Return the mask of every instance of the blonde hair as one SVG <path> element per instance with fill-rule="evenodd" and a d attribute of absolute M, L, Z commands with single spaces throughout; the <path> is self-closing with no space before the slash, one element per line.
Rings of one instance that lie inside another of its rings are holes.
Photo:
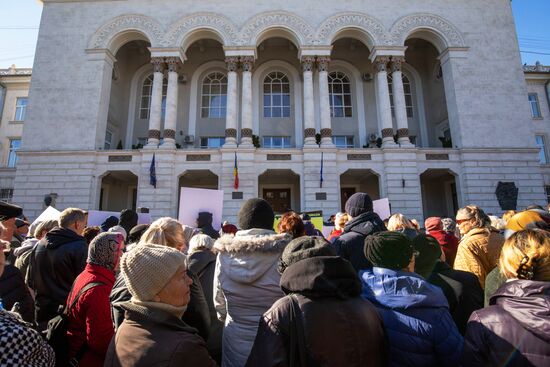
<path fill-rule="evenodd" d="M 486 228 L 491 225 L 491 221 L 489 217 L 485 213 L 482 209 L 477 206 L 473 205 L 468 205 L 458 210 L 457 217 L 459 213 L 467 219 L 469 220 L 474 219 L 473 228 Z"/>
<path fill-rule="evenodd" d="M 352 218 L 346 213 L 342 213 L 341 215 L 337 215 L 336 217 L 335 224 L 335 229 L 342 229 L 346 226 L 344 225 Z"/>
<path fill-rule="evenodd" d="M 138 245 L 150 243 L 162 245 L 180 250 L 186 245 L 184 231 L 181 224 L 175 219 L 168 217 L 164 217 L 158 219 L 151 224 L 141 237 Z"/>
<path fill-rule="evenodd" d="M 516 232 L 506 240 L 502 248 L 498 264 L 501 273 L 508 279 L 526 279 L 540 281 L 550 281 L 550 233 L 537 229 L 528 229 Z"/>
<path fill-rule="evenodd" d="M 58 221 L 56 220 L 45 220 L 47 221 L 40 222 L 40 223 L 36 228 L 34 232 L 34 237 L 38 239 L 40 239 L 45 236 L 47 232 L 58 226 Z"/>
<path fill-rule="evenodd" d="M 393 215 L 389 218 L 387 227 L 388 231 L 395 231 L 407 228 L 416 229 L 416 228 L 413 223 L 409 220 L 403 215 L 399 213 Z"/>

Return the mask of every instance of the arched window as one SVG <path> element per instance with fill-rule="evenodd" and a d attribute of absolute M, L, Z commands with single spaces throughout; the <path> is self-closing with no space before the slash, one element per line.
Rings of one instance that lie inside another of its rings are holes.
<path fill-rule="evenodd" d="M 331 117 L 352 117 L 352 106 L 351 85 L 348 76 L 342 72 L 331 72 L 328 76 L 330 109 L 331 113 Z"/>
<path fill-rule="evenodd" d="M 153 73 L 144 80 L 142 85 L 141 92 L 140 115 L 140 119 L 149 119 L 150 106 L 151 102 L 151 98 L 153 82 Z M 167 86 L 168 82 L 165 77 L 163 81 L 162 100 L 162 120 L 164 120 L 166 106 L 166 102 Z"/>
<path fill-rule="evenodd" d="M 227 91 L 227 76 L 221 72 L 214 72 L 207 75 L 204 79 L 202 84 L 201 113 L 201 118 L 226 118 Z"/>
<path fill-rule="evenodd" d="M 405 102 L 407 114 L 407 117 L 410 118 L 414 117 L 413 110 L 413 102 L 411 84 L 408 78 L 405 74 L 402 74 L 402 78 L 405 98 Z M 392 75 L 388 73 L 388 82 L 390 98 L 392 114 L 394 117 L 394 103 L 393 96 Z"/>
<path fill-rule="evenodd" d="M 264 117 L 271 118 L 286 118 L 290 117 L 290 85 L 288 77 L 282 72 L 277 71 L 268 74 L 264 80 L 263 87 Z"/>

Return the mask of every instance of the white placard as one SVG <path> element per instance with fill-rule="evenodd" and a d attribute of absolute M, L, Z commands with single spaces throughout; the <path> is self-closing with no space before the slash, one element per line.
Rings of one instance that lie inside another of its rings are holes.
<path fill-rule="evenodd" d="M 101 211 L 95 210 L 89 210 L 88 213 L 88 220 L 87 227 L 96 226 L 100 226 L 107 218 L 111 216 L 120 217 L 120 212 Z M 150 213 L 138 213 L 138 224 L 149 224 L 152 222 Z"/>
<path fill-rule="evenodd" d="M 196 227 L 196 221 L 199 212 L 208 212 L 212 213 L 213 219 L 212 226 L 217 230 L 221 229 L 223 205 L 223 190 L 215 190 L 195 188 L 182 187 L 181 190 L 179 208 L 179 218 L 180 223 L 193 227 Z"/>
<path fill-rule="evenodd" d="M 33 222 L 30 226 L 30 228 L 35 229 L 38 225 L 38 223 L 49 220 L 59 220 L 60 212 L 60 211 L 55 208 L 48 206 Z"/>
<path fill-rule="evenodd" d="M 387 198 L 377 200 L 373 201 L 373 211 L 378 214 L 381 219 L 383 220 L 388 219 L 391 215 L 389 199 Z"/>

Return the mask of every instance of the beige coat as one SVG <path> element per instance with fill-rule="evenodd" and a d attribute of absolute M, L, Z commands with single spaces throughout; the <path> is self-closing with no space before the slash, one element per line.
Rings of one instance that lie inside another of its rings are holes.
<path fill-rule="evenodd" d="M 459 244 L 457 253 L 454 264 L 454 269 L 473 273 L 477 276 L 483 289 L 485 288 L 485 280 L 488 273 L 496 267 L 502 246 L 504 242 L 504 237 L 497 232 L 486 228 L 474 228 L 467 233 L 461 240 Z"/>

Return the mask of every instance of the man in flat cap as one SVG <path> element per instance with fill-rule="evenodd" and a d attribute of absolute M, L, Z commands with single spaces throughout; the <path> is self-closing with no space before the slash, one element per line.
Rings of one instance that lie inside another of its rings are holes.
<path fill-rule="evenodd" d="M 19 242 L 12 243 L 12 240 L 16 231 L 16 226 L 15 221 L 18 216 L 22 215 L 22 208 L 16 205 L 11 204 L 0 200 L 0 221 L 5 229 L 2 232 L 0 239 L 7 241 L 11 244 L 11 250 L 6 253 L 6 264 L 13 264 L 15 260 L 13 253 L 13 248 L 18 246 Z"/>

